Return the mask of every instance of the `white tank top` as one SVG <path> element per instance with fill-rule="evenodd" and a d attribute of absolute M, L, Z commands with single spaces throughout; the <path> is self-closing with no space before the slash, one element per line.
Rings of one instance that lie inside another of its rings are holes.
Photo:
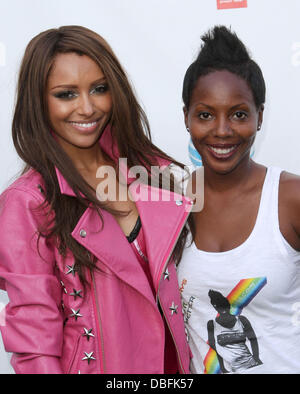
<path fill-rule="evenodd" d="M 193 244 L 185 249 L 182 259 L 178 267 L 178 280 L 182 296 L 183 310 L 188 338 L 193 355 L 191 366 L 192 373 L 205 373 L 209 374 L 224 373 L 262 374 L 267 373 L 300 373 L 300 253 L 291 247 L 280 232 L 278 214 L 278 191 L 281 170 L 272 166 L 267 171 L 264 183 L 256 222 L 251 234 L 243 244 L 231 250 L 218 253 L 201 251 Z"/>

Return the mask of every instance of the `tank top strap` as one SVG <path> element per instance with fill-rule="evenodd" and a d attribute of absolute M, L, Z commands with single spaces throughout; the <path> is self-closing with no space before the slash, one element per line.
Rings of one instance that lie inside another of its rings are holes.
<path fill-rule="evenodd" d="M 279 230 L 278 209 L 278 196 L 280 175 L 282 171 L 280 168 L 274 167 L 268 167 L 262 191 L 260 205 L 256 223 L 256 227 L 263 231 L 269 232 L 270 226 L 274 229 Z"/>

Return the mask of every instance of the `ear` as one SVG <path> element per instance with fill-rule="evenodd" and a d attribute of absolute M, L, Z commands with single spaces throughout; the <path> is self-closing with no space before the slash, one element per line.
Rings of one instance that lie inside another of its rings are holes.
<path fill-rule="evenodd" d="M 256 129 L 260 130 L 263 120 L 264 105 L 262 104 L 259 109 L 258 112 L 258 128 Z"/>
<path fill-rule="evenodd" d="M 183 108 L 184 118 L 184 120 L 186 128 L 188 128 L 188 111 L 185 105 Z"/>

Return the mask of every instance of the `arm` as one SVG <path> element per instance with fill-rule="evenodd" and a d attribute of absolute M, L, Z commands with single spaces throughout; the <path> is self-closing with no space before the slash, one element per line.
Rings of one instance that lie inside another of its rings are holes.
<path fill-rule="evenodd" d="M 249 321 L 246 317 L 241 315 L 240 318 L 244 328 L 244 332 L 246 336 L 250 342 L 252 351 L 253 357 L 257 362 L 261 364 L 262 363 L 260 359 L 259 358 L 259 351 L 258 342 L 254 331 Z"/>
<path fill-rule="evenodd" d="M 39 251 L 37 249 L 37 230 L 44 216 L 36 208 L 42 203 L 29 191 L 9 189 L 0 196 L 0 226 L 3 230 L 0 240 L 0 284 L 7 292 L 10 301 L 6 307 L 4 324 L 0 327 L 6 351 L 14 353 L 11 361 L 16 373 L 62 373 L 59 358 L 61 354 L 63 335 L 63 329 L 62 316 L 60 311 L 61 293 L 61 288 L 58 280 L 54 274 L 55 263 L 52 250 L 44 238 L 40 238 Z"/>
<path fill-rule="evenodd" d="M 282 172 L 280 180 L 279 195 L 279 215 L 280 229 L 282 233 L 285 238 L 294 249 L 300 251 L 300 177 L 286 172 Z"/>

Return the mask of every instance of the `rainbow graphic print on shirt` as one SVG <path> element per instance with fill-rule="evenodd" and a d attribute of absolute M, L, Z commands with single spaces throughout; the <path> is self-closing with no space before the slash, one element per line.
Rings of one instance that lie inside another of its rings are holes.
<path fill-rule="evenodd" d="M 267 283 L 266 277 L 260 277 L 256 278 L 243 279 L 239 281 L 239 282 L 227 296 L 227 298 L 231 306 L 230 313 L 235 316 L 239 315 L 242 311 L 253 299 Z M 221 373 L 220 367 L 217 355 L 215 351 L 211 347 L 204 360 L 205 371 L 203 372 L 206 374 L 217 374 Z"/>

